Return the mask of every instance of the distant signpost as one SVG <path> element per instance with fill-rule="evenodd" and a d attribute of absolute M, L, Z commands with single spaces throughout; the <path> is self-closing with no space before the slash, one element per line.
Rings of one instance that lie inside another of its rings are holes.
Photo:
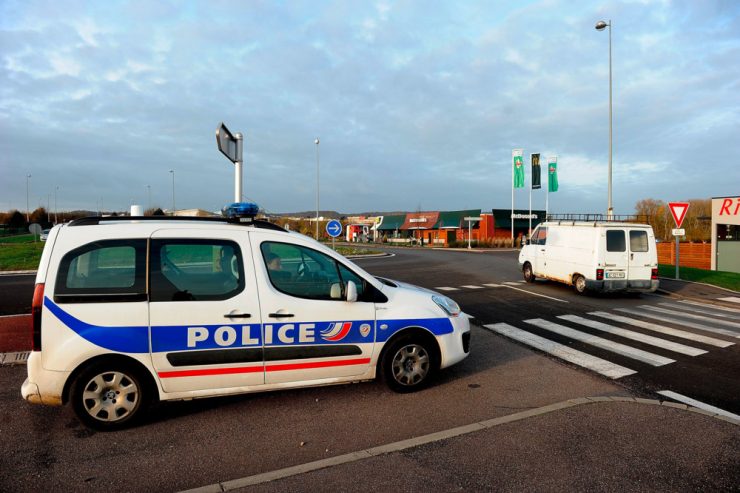
<path fill-rule="evenodd" d="M 29 232 L 33 234 L 34 236 L 34 241 L 36 241 L 36 237 L 39 236 L 42 232 L 42 227 L 37 223 L 33 223 L 29 225 Z"/>
<path fill-rule="evenodd" d="M 334 244 L 335 238 L 342 234 L 342 224 L 337 220 L 332 220 L 327 223 L 326 227 L 326 231 L 332 238 L 332 248 L 334 248 Z"/>

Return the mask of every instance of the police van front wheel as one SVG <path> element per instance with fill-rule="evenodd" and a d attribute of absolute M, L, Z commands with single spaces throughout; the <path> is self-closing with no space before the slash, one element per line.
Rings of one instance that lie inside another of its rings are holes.
<path fill-rule="evenodd" d="M 437 366 L 437 361 L 436 353 L 428 341 L 422 338 L 403 337 L 393 342 L 385 354 L 382 363 L 382 376 L 387 385 L 393 390 L 400 393 L 407 393 L 422 389 L 428 384 Z"/>
<path fill-rule="evenodd" d="M 75 412 L 81 421 L 92 428 L 104 431 L 112 431 L 127 427 L 131 425 L 140 418 L 150 399 L 139 372 L 131 366 L 117 362 L 113 363 L 100 362 L 93 365 L 80 373 L 72 384 L 70 398 Z"/>

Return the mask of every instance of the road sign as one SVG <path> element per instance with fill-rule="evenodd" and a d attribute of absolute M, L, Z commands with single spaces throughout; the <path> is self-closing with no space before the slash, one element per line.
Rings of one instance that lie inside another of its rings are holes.
<path fill-rule="evenodd" d="M 677 228 L 680 228 L 685 217 L 690 204 L 685 202 L 673 202 L 668 204 L 671 213 L 675 221 Z"/>
<path fill-rule="evenodd" d="M 240 150 L 237 143 L 237 139 L 222 122 L 216 131 L 217 146 L 220 152 L 222 152 L 228 159 L 234 163 L 242 160 Z"/>
<path fill-rule="evenodd" d="M 685 236 L 685 229 L 681 229 L 677 228 L 676 229 L 672 229 L 672 234 L 675 236 Z"/>
<path fill-rule="evenodd" d="M 341 223 L 337 220 L 332 220 L 327 223 L 326 228 L 327 233 L 333 238 L 339 237 L 342 233 L 342 227 Z"/>
<path fill-rule="evenodd" d="M 40 235 L 42 232 L 42 227 L 37 223 L 33 223 L 29 225 L 29 232 L 35 235 Z"/>

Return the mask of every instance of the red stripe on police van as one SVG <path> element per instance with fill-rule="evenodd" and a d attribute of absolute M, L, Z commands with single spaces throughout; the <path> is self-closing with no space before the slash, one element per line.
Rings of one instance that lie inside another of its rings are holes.
<path fill-rule="evenodd" d="M 252 367 L 223 368 L 196 370 L 189 370 L 171 371 L 159 372 L 158 375 L 161 378 L 175 378 L 180 377 L 203 376 L 221 375 L 230 374 L 250 373 L 263 372 L 263 366 L 254 366 Z"/>
<path fill-rule="evenodd" d="M 355 365 L 366 364 L 370 363 L 370 358 L 361 358 L 359 359 L 317 362 L 303 363 L 288 364 L 272 365 L 266 366 L 266 371 L 281 371 L 318 368 Z"/>
<path fill-rule="evenodd" d="M 167 371 L 158 373 L 159 378 L 176 378 L 181 377 L 204 376 L 261 372 L 264 368 L 261 366 L 255 366 L 251 367 L 225 368 L 195 370 Z M 346 360 L 288 364 L 272 365 L 266 366 L 263 370 L 270 371 L 282 371 L 321 368 L 343 366 L 366 364 L 370 363 L 370 358 L 362 358 Z"/>

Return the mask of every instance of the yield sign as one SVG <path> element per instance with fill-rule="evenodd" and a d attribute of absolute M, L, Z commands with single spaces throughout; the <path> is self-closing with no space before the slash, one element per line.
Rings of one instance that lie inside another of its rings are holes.
<path fill-rule="evenodd" d="M 680 228 L 682 223 L 684 219 L 690 204 L 685 202 L 674 202 L 668 204 L 671 213 L 675 221 L 677 228 Z"/>

